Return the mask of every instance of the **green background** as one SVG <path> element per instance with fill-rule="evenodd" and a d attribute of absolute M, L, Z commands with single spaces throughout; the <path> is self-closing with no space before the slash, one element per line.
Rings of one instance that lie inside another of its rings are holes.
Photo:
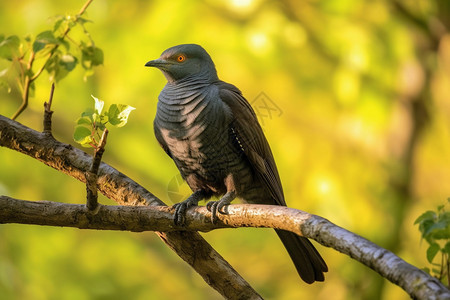
<path fill-rule="evenodd" d="M 72 138 L 75 121 L 86 108 L 93 105 L 91 94 L 110 104 L 121 103 L 137 107 L 125 128 L 111 130 L 103 160 L 131 177 L 170 205 L 190 193 L 185 184 L 181 184 L 176 168 L 156 142 L 152 125 L 158 94 L 166 81 L 159 71 L 143 67 L 148 60 L 157 58 L 168 47 L 183 43 L 200 43 L 212 56 L 221 79 L 239 87 L 257 112 L 275 156 L 289 206 L 317 214 L 386 248 L 418 267 L 426 267 L 425 246 L 413 221 L 423 212 L 444 203 L 450 194 L 450 36 L 446 31 L 450 17 L 448 1 L 367 1 L 271 1 L 267 0 L 223 1 L 142 1 L 95 0 L 84 15 L 94 23 L 85 24 L 97 46 L 104 51 L 104 65 L 96 68 L 94 75 L 83 81 L 83 70 L 79 67 L 57 84 L 54 99 L 54 134 L 59 140 L 74 145 Z M 221 297 L 152 233 L 107 232 L 22 225 L 0 225 L 0 299 L 210 299 Z M 325 283 L 307 285 L 302 282 L 273 231 L 262 229 L 217 230 L 203 235 L 266 299 L 409 299 L 406 293 L 361 264 L 331 249 L 317 246 L 330 268 Z M 85 186 L 29 157 L 0 147 L 0 193 L 20 199 L 84 203 Z M 0 1 L 0 34 L 34 35 L 52 28 L 51 16 L 77 13 L 84 2 L 47 0 L 37 1 Z M 34 129 L 41 130 L 43 102 L 47 100 L 51 84 L 46 73 L 36 81 L 36 91 L 27 110 L 17 120 Z M 0 89 L 0 114 L 11 117 L 20 105 L 20 95 L 13 86 L 12 92 Z M 103 196 L 101 204 L 115 204 Z M 7 61 L 0 61 L 0 70 L 7 66 Z"/>

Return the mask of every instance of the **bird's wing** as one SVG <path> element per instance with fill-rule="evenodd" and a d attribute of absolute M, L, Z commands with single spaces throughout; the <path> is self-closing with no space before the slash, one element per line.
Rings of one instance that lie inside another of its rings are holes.
<path fill-rule="evenodd" d="M 242 95 L 240 91 L 234 86 L 224 82 L 219 82 L 219 94 L 222 101 L 230 108 L 234 118 L 231 124 L 232 128 L 237 139 L 254 170 L 257 175 L 266 186 L 276 204 L 281 205 L 286 205 L 284 198 L 281 182 L 269 144 L 265 137 L 256 115 L 249 103 Z"/>

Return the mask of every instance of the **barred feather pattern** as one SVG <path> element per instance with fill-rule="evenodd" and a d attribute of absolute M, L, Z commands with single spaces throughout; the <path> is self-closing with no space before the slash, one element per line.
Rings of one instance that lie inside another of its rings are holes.
<path fill-rule="evenodd" d="M 220 100 L 218 86 L 197 80 L 192 80 L 174 85 L 168 83 L 160 94 L 154 123 L 155 133 L 160 144 L 173 159 L 181 174 L 193 191 L 201 189 L 208 191 L 213 195 L 220 196 L 227 192 L 224 181 L 229 174 L 234 174 L 236 191 L 238 196 L 244 187 L 252 186 L 253 175 L 248 161 L 245 156 L 241 145 L 234 132 L 233 125 L 233 116 L 228 106 Z"/>

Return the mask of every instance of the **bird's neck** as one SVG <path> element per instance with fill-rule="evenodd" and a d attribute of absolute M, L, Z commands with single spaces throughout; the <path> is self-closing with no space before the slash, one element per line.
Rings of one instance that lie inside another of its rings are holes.
<path fill-rule="evenodd" d="M 198 73 L 183 77 L 183 78 L 176 80 L 169 76 L 166 76 L 169 85 L 170 84 L 175 85 L 186 86 L 197 85 L 212 84 L 219 81 L 216 70 L 214 69 L 212 70 L 206 70 L 199 73 Z"/>

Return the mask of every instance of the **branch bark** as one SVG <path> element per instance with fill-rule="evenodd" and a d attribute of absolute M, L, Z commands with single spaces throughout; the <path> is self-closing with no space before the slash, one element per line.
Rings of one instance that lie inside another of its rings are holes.
<path fill-rule="evenodd" d="M 260 297 L 220 255 L 194 231 L 207 231 L 219 228 L 242 227 L 267 227 L 288 230 L 303 236 L 314 239 L 323 245 L 333 248 L 361 262 L 392 282 L 403 288 L 413 299 L 450 299 L 450 291 L 437 280 L 386 250 L 361 237 L 335 225 L 323 218 L 285 207 L 254 205 L 234 205 L 228 206 L 229 215 L 221 215 L 219 224 L 211 225 L 209 212 L 203 207 L 195 207 L 188 211 L 185 229 L 173 226 L 173 217 L 171 209 L 167 207 L 155 196 L 132 180 L 103 162 L 99 167 L 98 188 L 103 194 L 120 204 L 131 206 L 101 206 L 95 214 L 91 212 L 83 205 L 79 205 L 50 202 L 33 202 L 16 200 L 5 196 L 0 197 L 0 223 L 17 222 L 21 223 L 96 229 L 141 231 L 148 230 L 158 230 L 157 234 L 179 255 L 193 267 L 204 278 L 206 282 L 227 298 L 241 298 L 256 299 Z M 69 145 L 58 142 L 52 137 L 33 130 L 0 115 L 0 145 L 26 154 L 85 183 L 84 172 L 88 171 L 93 159 L 84 152 Z"/>
<path fill-rule="evenodd" d="M 173 209 L 163 206 L 142 207 L 110 206 L 102 206 L 95 214 L 91 212 L 83 205 L 61 203 L 45 201 L 38 202 L 18 200 L 4 196 L 0 196 L 0 223 L 14 223 L 74 227 L 82 229 L 142 231 L 160 231 L 171 232 L 180 230 L 193 231 L 208 231 L 221 228 L 256 227 L 274 228 L 290 231 L 303 236 L 314 239 L 325 246 L 331 247 L 357 260 L 375 271 L 395 284 L 401 286 L 413 299 L 449 299 L 450 291 L 435 278 L 409 264 L 389 251 L 318 216 L 291 208 L 278 206 L 241 204 L 228 206 L 228 215 L 218 215 L 219 220 L 217 224 L 211 224 L 210 213 L 205 207 L 193 207 L 187 211 L 185 227 L 175 227 L 173 221 Z M 203 247 L 198 249 L 204 251 Z"/>
<path fill-rule="evenodd" d="M 109 131 L 105 128 L 100 140 L 97 148 L 95 149 L 92 164 L 90 168 L 86 173 L 86 190 L 87 194 L 86 198 L 86 205 L 88 209 L 92 211 L 96 210 L 99 204 L 98 201 L 98 186 L 97 188 L 98 171 L 105 148 L 106 144 L 107 136 Z"/>
<path fill-rule="evenodd" d="M 218 253 L 196 232 L 186 232 L 174 231 L 172 232 L 155 232 L 161 239 L 195 270 L 201 275 L 206 282 L 223 296 L 229 299 L 237 298 L 252 299 L 261 299 L 260 295 L 234 270 L 222 256 Z M 59 142 L 50 135 L 36 131 L 10 119 L 0 115 L 0 146 L 20 152 L 34 158 L 55 169 L 71 176 L 80 181 L 86 183 L 85 174 L 92 164 L 92 157 L 86 153 L 70 145 Z M 122 205 L 139 206 L 161 206 L 165 205 L 162 201 L 134 181 L 102 161 L 99 168 L 97 185 L 100 193 Z"/>

